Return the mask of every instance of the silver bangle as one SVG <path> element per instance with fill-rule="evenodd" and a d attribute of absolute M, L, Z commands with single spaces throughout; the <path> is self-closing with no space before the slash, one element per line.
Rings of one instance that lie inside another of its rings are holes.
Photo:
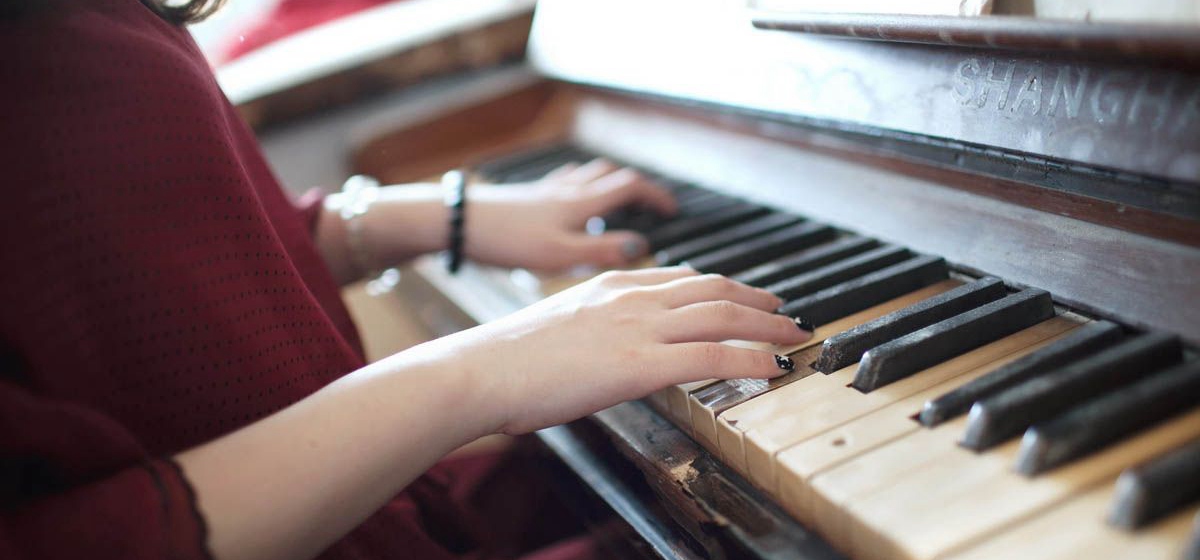
<path fill-rule="evenodd" d="M 351 263 L 366 277 L 378 271 L 378 265 L 366 245 L 364 238 L 364 230 L 363 219 L 370 207 L 379 197 L 379 182 L 372 177 L 364 175 L 355 175 L 347 179 L 343 185 L 336 209 L 343 222 L 346 233 L 346 246 Z"/>

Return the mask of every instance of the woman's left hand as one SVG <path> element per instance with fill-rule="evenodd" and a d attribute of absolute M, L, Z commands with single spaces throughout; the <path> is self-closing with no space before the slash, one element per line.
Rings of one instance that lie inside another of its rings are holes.
<path fill-rule="evenodd" d="M 503 267 L 520 267 L 543 271 L 559 271 L 579 265 L 618 267 L 630 264 L 646 254 L 649 246 L 639 233 L 628 231 L 611 231 L 592 236 L 584 230 L 588 220 L 625 206 L 643 206 L 669 217 L 677 207 L 671 194 L 631 169 L 623 168 L 601 159 L 581 165 L 566 165 L 536 182 L 500 185 L 479 184 L 468 187 L 464 226 L 464 251 L 466 259 Z M 346 195 L 331 194 L 317 228 L 317 243 L 331 270 L 341 283 L 353 281 L 372 268 L 379 269 L 398 264 L 419 255 L 445 249 L 449 238 L 449 213 L 443 201 L 443 189 L 433 183 L 382 187 L 368 212 L 360 218 L 362 251 L 370 262 L 356 262 L 350 253 L 348 235 L 338 212 Z"/>
<path fill-rule="evenodd" d="M 562 270 L 578 265 L 592 265 L 600 267 L 618 267 L 627 265 L 646 255 L 648 247 L 642 236 L 634 231 L 610 231 L 595 235 L 585 232 L 585 225 L 590 218 L 604 215 L 624 206 L 642 206 L 669 217 L 676 211 L 676 204 L 671 194 L 633 170 L 598 159 L 579 166 L 569 165 L 559 169 L 537 182 L 512 185 L 482 185 L 469 188 L 466 211 L 465 252 L 468 259 L 504 267 L 521 267 L 546 271 Z"/>

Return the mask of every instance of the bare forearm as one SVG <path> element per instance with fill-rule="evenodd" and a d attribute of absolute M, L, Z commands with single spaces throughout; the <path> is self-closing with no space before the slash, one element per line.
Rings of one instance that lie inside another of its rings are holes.
<path fill-rule="evenodd" d="M 346 224 L 337 212 L 344 201 L 341 194 L 330 195 L 317 223 L 316 244 L 335 278 L 343 285 L 356 280 L 368 271 L 363 268 L 381 268 L 404 262 L 417 256 L 444 248 L 448 238 L 446 211 L 443 204 L 441 190 L 435 185 L 419 184 L 381 188 L 378 200 L 364 216 L 358 217 L 360 257 L 354 257 Z M 372 262 L 360 262 L 364 258 Z"/>
<path fill-rule="evenodd" d="M 488 433 L 524 433 L 573 419 L 672 384 L 733 375 L 767 378 L 793 369 L 791 360 L 770 352 L 715 343 L 720 340 L 754 340 L 792 346 L 810 338 L 792 319 L 772 313 L 781 300 L 768 292 L 713 275 L 700 275 L 684 267 L 607 273 L 498 320 L 421 345 L 350 374 L 283 411 L 177 458 L 196 490 L 199 506 L 209 523 L 211 548 L 219 559 L 253 560 L 311 557 L 350 530 L 447 452 Z"/>
<path fill-rule="evenodd" d="M 410 358 L 402 354 L 355 372 L 277 414 L 176 457 L 194 487 L 210 530 L 210 547 L 217 558 L 253 560 L 312 557 L 360 523 L 447 452 L 488 432 L 487 407 L 479 405 L 466 372 L 456 371 L 443 360 L 431 358 L 418 347 Z"/>

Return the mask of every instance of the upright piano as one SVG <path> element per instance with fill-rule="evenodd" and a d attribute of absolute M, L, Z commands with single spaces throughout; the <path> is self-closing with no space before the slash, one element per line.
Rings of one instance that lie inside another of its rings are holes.
<path fill-rule="evenodd" d="M 1200 55 L 1200 32 L 1183 26 L 923 16 L 821 15 L 751 9 L 739 2 L 711 0 L 549 0 L 538 3 L 527 48 L 531 66 L 470 103 L 391 126 L 383 122 L 355 148 L 352 168 L 392 182 L 424 180 L 463 166 L 487 181 L 530 181 L 565 163 L 601 156 L 638 168 L 677 193 L 682 212 L 670 220 L 633 208 L 595 219 L 589 226 L 643 230 L 656 252 L 646 264 L 684 264 L 768 288 L 787 301 L 782 310 L 815 326 L 812 342 L 787 350 L 799 367 L 777 380 L 706 381 L 681 385 L 538 434 L 594 497 L 615 513 L 647 558 L 942 559 L 1200 558 Z M 504 315 L 597 271 L 552 277 L 469 265 L 453 276 L 431 257 L 401 274 L 421 318 L 437 331 L 452 331 Z"/>

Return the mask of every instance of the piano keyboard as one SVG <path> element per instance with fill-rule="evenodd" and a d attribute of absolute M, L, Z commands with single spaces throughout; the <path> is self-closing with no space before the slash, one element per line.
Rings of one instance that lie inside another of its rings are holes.
<path fill-rule="evenodd" d="M 672 387 L 648 398 L 653 407 L 840 549 L 857 559 L 1114 558 L 1200 559 L 1200 362 L 1173 334 L 1137 332 L 1058 308 L 1044 290 L 1011 287 L 994 277 L 975 278 L 953 271 L 942 259 L 664 177 L 652 177 L 678 196 L 680 212 L 670 220 L 633 208 L 604 217 L 604 227 L 639 230 L 649 240 L 655 265 L 683 264 L 768 289 L 786 301 L 780 311 L 811 323 L 815 337 L 800 347 L 775 350 L 793 357 L 797 371 L 771 380 L 702 381 Z M 485 163 L 478 172 L 496 181 L 533 180 L 564 163 L 586 161 L 595 155 L 562 144 Z"/>

